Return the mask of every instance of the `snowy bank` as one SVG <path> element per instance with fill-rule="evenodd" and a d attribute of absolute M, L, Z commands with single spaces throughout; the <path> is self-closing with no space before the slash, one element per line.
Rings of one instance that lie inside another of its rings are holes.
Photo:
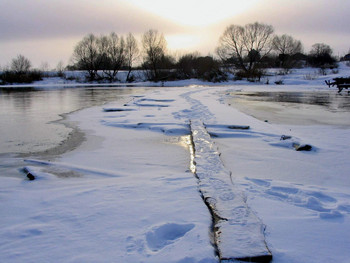
<path fill-rule="evenodd" d="M 278 88 L 283 89 L 284 85 L 312 86 L 316 86 L 329 89 L 325 84 L 325 80 L 330 80 L 337 77 L 350 77 L 350 68 L 346 62 L 338 62 L 338 69 L 319 70 L 321 69 L 308 67 L 304 68 L 295 68 L 290 70 L 288 74 L 284 74 L 280 68 L 272 68 L 266 69 L 266 75 L 258 82 L 251 82 L 244 79 L 242 80 L 234 80 L 234 76 L 230 74 L 229 80 L 224 82 L 209 82 L 198 79 L 191 79 L 168 81 L 151 82 L 146 80 L 143 71 L 139 70 L 133 71 L 135 77 L 135 81 L 131 83 L 126 82 L 126 78 L 128 71 L 119 71 L 117 75 L 117 81 L 111 83 L 109 82 L 86 82 L 85 79 L 86 72 L 82 71 L 65 71 L 65 78 L 61 77 L 46 77 L 39 81 L 30 84 L 0 85 L 0 87 L 13 88 L 17 88 L 32 87 L 46 89 L 64 87 L 174 87 L 197 86 L 221 86 L 244 85 L 255 86 L 268 85 L 272 88 Z"/>

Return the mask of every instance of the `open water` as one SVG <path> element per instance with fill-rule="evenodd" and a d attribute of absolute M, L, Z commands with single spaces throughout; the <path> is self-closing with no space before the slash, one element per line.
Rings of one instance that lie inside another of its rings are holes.
<path fill-rule="evenodd" d="M 0 88 L 0 154 L 9 153 L 28 153 L 44 151 L 56 146 L 68 137 L 72 131 L 72 127 L 68 127 L 60 122 L 66 114 L 84 108 L 102 104 L 120 99 L 125 95 L 141 91 L 137 89 L 130 89 L 124 88 L 120 89 L 106 88 L 76 88 L 54 89 L 16 88 Z"/>
<path fill-rule="evenodd" d="M 350 94 L 347 92 L 338 93 L 334 90 L 329 91 L 291 92 L 231 92 L 229 98 L 228 103 L 237 108 L 243 112 L 263 121 L 267 121 L 271 123 L 280 124 L 303 125 L 325 125 L 350 126 Z"/>

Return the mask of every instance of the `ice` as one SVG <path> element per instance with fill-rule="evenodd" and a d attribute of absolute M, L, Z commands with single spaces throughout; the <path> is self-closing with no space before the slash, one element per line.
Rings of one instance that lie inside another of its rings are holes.
<path fill-rule="evenodd" d="M 226 170 L 220 159 L 218 150 L 212 141 L 203 124 L 200 120 L 192 120 L 191 125 L 192 136 L 195 153 L 194 161 L 196 165 L 196 169 L 195 173 L 199 180 L 199 188 L 207 205 L 214 215 L 214 235 L 220 259 L 223 260 L 252 260 L 256 258 L 267 261 L 271 258 L 271 254 L 266 244 L 263 231 L 264 227 L 261 221 L 255 215 L 247 205 L 241 192 L 232 182 L 230 172 Z"/>

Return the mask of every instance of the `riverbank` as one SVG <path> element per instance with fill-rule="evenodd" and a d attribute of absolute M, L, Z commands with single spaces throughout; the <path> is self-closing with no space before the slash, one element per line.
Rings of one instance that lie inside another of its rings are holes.
<path fill-rule="evenodd" d="M 83 71 L 68 71 L 64 72 L 65 77 L 49 77 L 51 75 L 58 75 L 53 72 L 47 72 L 48 76 L 39 81 L 28 84 L 0 85 L 0 88 L 29 88 L 34 87 L 40 89 L 53 89 L 78 87 L 82 88 L 97 87 L 105 88 L 108 87 L 121 88 L 144 87 L 175 87 L 198 86 L 233 86 L 242 85 L 257 86 L 268 85 L 272 89 L 278 88 L 283 89 L 285 85 L 302 86 L 300 87 L 310 86 L 327 87 L 324 80 L 331 80 L 338 77 L 348 77 L 350 74 L 350 68 L 347 62 L 338 62 L 338 68 L 321 70 L 322 69 L 309 67 L 301 68 L 295 68 L 291 69 L 287 72 L 280 68 L 270 68 L 266 69 L 265 75 L 257 82 L 248 81 L 247 79 L 237 79 L 230 73 L 227 81 L 219 82 L 210 82 L 199 79 L 190 79 L 154 82 L 148 81 L 143 70 L 137 70 L 132 72 L 136 80 L 130 83 L 126 81 L 128 71 L 119 71 L 114 82 L 87 82 L 85 79 L 87 72 Z M 336 90 L 336 87 L 332 87 Z"/>

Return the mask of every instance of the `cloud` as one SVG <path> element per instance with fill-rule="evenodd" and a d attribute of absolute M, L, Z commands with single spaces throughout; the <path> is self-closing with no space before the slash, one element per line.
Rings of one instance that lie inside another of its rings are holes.
<path fill-rule="evenodd" d="M 338 0 L 329 1 L 321 0 L 277 0 L 262 0 L 252 9 L 242 14 L 224 21 L 219 25 L 223 28 L 231 24 L 236 24 L 243 25 L 257 21 L 272 25 L 274 26 L 276 34 L 288 34 L 302 41 L 306 45 L 306 50 L 313 44 L 319 42 L 326 43 L 341 53 L 348 51 L 350 47 L 350 18 L 349 14 L 350 6 L 350 1 Z"/>
<path fill-rule="evenodd" d="M 335 53 L 342 55 L 350 49 L 350 17 L 348 13 L 350 9 L 350 1 L 342 0 L 292 0 L 258 0 L 254 6 L 247 9 L 242 13 L 229 17 L 221 15 L 218 17 L 227 19 L 212 24 L 199 26 L 186 26 L 182 23 L 156 12 L 152 4 L 161 0 L 142 0 L 143 5 L 136 5 L 137 0 L 0 0 L 0 64 L 4 64 L 19 53 L 29 54 L 33 60 L 46 61 L 54 57 L 54 61 L 58 60 L 61 55 L 67 61 L 73 50 L 75 44 L 86 34 L 93 33 L 97 35 L 109 33 L 113 31 L 120 35 L 130 32 L 137 36 L 150 29 L 156 29 L 173 41 L 173 46 L 188 43 L 190 51 L 198 50 L 204 54 L 215 51 L 220 36 L 228 25 L 233 24 L 243 25 L 257 21 L 273 25 L 277 34 L 289 34 L 303 42 L 307 52 L 313 43 L 322 42 L 328 44 L 334 49 Z M 188 16 L 192 15 L 195 22 L 195 14 L 204 13 L 184 0 L 178 1 L 163 1 L 161 6 L 168 5 L 168 8 Z M 220 9 L 231 10 L 246 0 L 233 0 L 229 2 L 224 0 L 210 2 L 206 0 L 201 4 L 206 3 L 212 13 Z M 145 3 L 149 3 L 148 8 L 141 8 Z M 203 17 L 199 16 L 196 19 L 206 19 L 207 15 Z M 193 47 L 196 40 L 198 47 Z M 213 3 L 217 6 L 212 8 Z M 179 3 L 183 3 L 182 7 Z"/>
<path fill-rule="evenodd" d="M 121 34 L 131 32 L 140 33 L 155 27 L 160 30 L 164 29 L 174 32 L 181 29 L 176 24 L 159 17 L 149 14 L 137 8 L 120 1 L 113 1 L 107 0 L 103 1 L 81 0 L 59 0 L 36 0 L 2 0 L 0 4 L 0 31 L 2 40 L 10 40 L 35 38 L 68 37 L 90 33 L 108 33 L 114 31 Z"/>

